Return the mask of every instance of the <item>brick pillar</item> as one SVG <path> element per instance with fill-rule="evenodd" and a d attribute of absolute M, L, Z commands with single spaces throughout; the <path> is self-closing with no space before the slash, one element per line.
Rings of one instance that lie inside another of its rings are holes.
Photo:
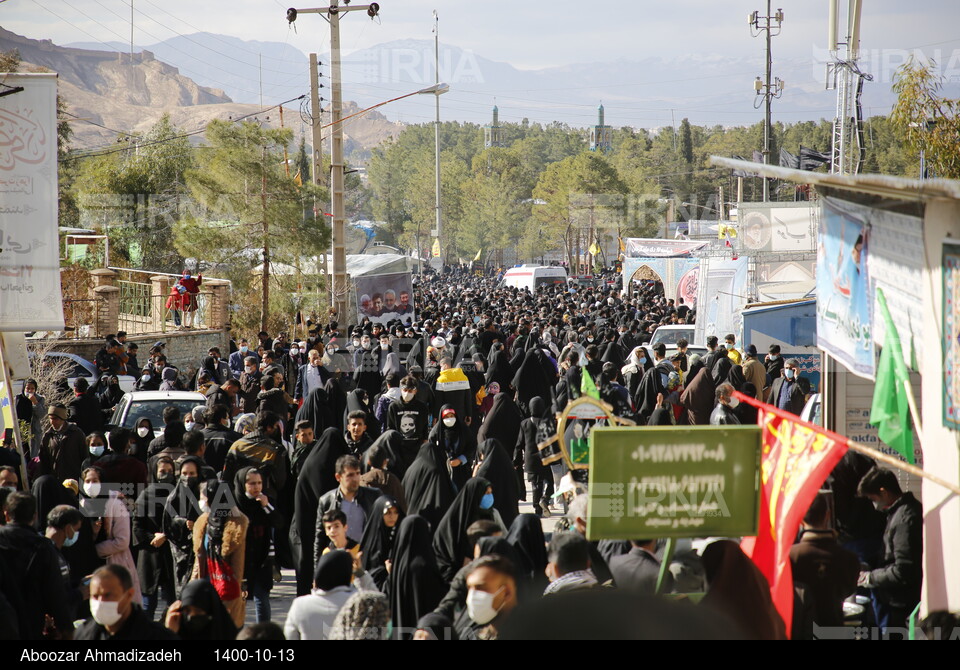
<path fill-rule="evenodd" d="M 102 337 L 108 333 L 117 333 L 119 324 L 119 309 L 120 289 L 114 286 L 99 286 L 94 289 L 94 296 L 97 300 L 95 304 L 95 324 L 97 337 Z"/>
<path fill-rule="evenodd" d="M 162 275 L 150 276 L 151 292 L 151 332 L 166 332 L 166 302 L 169 295 L 171 284 L 174 278 Z"/>
<path fill-rule="evenodd" d="M 223 280 L 205 280 L 201 287 L 209 291 L 205 328 L 213 330 L 223 330 L 229 326 L 229 303 L 231 282 Z"/>
<path fill-rule="evenodd" d="M 90 271 L 90 275 L 92 279 L 94 289 L 101 286 L 115 286 L 116 278 L 118 273 L 112 270 L 104 268 L 101 268 Z"/>

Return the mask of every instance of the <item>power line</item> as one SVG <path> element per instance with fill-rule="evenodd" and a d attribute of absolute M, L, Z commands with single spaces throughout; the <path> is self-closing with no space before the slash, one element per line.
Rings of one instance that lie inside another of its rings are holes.
<path fill-rule="evenodd" d="M 123 151 L 128 151 L 135 147 L 122 147 L 105 151 L 96 151 L 88 153 L 74 155 L 70 155 L 61 160 L 63 162 L 86 158 L 104 156 Z M 180 139 L 200 134 L 206 132 L 206 127 L 197 130 L 166 138 L 138 144 L 135 148 L 139 149 Z M 295 97 L 259 111 L 244 115 L 235 119 L 229 119 L 229 122 L 235 123 L 254 116 L 260 115 L 271 110 L 294 101 L 304 99 L 306 94 Z"/>

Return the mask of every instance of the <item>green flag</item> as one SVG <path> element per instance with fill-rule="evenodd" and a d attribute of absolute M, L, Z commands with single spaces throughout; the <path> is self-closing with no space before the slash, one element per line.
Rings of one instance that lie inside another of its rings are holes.
<path fill-rule="evenodd" d="M 914 464 L 913 435 L 908 400 L 909 384 L 908 371 L 903 358 L 899 334 L 889 312 L 882 290 L 877 288 L 877 297 L 886 328 L 886 334 L 877 371 L 875 388 L 870 417 L 870 424 L 877 426 L 879 439 L 902 455 L 908 463 Z"/>
<path fill-rule="evenodd" d="M 581 396 L 587 396 L 600 401 L 600 395 L 591 376 L 585 366 L 582 369 L 582 374 L 580 390 Z"/>

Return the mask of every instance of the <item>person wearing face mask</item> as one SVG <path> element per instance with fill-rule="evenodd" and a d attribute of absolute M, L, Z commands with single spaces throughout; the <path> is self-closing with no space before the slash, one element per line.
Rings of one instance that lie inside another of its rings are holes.
<path fill-rule="evenodd" d="M 194 561 L 193 538 L 192 533 L 196 519 L 199 517 L 200 477 L 202 462 L 197 457 L 187 457 L 180 463 L 178 479 L 172 492 L 168 495 L 163 508 L 161 531 L 169 543 L 174 566 L 174 579 L 175 597 L 179 598 L 181 591 L 189 580 Z"/>
<path fill-rule="evenodd" d="M 269 596 L 274 580 L 275 557 L 272 536 L 284 525 L 282 516 L 268 496 L 263 493 L 263 477 L 255 467 L 247 467 L 239 470 L 235 479 L 233 493 L 239 510 L 249 521 L 246 532 L 243 577 L 243 591 L 253 598 L 256 619 L 258 623 L 270 621 L 271 615 Z"/>
<path fill-rule="evenodd" d="M 399 431 L 403 438 L 398 456 L 402 463 L 404 472 L 415 459 L 421 445 L 428 435 L 427 431 L 429 410 L 426 405 L 417 398 L 417 380 L 410 375 L 401 379 L 400 390 L 401 399 L 392 401 L 387 411 L 386 429 Z"/>
<path fill-rule="evenodd" d="M 439 414 L 440 420 L 433 427 L 428 438 L 429 443 L 438 445 L 446 455 L 447 464 L 455 489 L 460 490 L 471 477 L 470 466 L 477 452 L 477 441 L 473 433 L 459 417 L 454 407 L 448 404 L 441 407 Z"/>
<path fill-rule="evenodd" d="M 780 409 L 799 416 L 805 406 L 810 387 L 809 380 L 799 375 L 799 362 L 795 359 L 787 359 L 784 363 L 781 377 L 776 380 L 771 384 L 769 402 Z"/>
<path fill-rule="evenodd" d="M 95 546 L 97 555 L 109 565 L 121 565 L 133 574 L 133 586 L 135 590 L 136 602 L 141 603 L 142 597 L 136 572 L 136 567 L 130 550 L 132 531 L 130 513 L 120 496 L 119 492 L 104 484 L 102 470 L 97 467 L 91 467 L 82 471 L 80 503 L 81 510 L 88 516 L 98 517 L 100 521 L 93 524 L 94 535 L 97 541 Z"/>
<path fill-rule="evenodd" d="M 782 376 L 781 372 L 784 366 L 784 360 L 781 354 L 781 349 L 779 345 L 775 344 L 771 344 L 768 349 L 768 353 L 765 357 L 764 364 L 768 378 L 768 384 Z"/>
<path fill-rule="evenodd" d="M 193 547 L 195 558 L 190 579 L 205 579 L 212 582 L 222 602 L 238 628 L 243 625 L 245 614 L 245 603 L 242 586 L 244 580 L 246 537 L 250 521 L 237 507 L 230 484 L 214 479 L 205 482 L 201 488 L 200 505 L 201 513 L 193 528 Z M 181 594 L 181 601 L 186 592 L 186 587 Z"/>
<path fill-rule="evenodd" d="M 177 635 L 160 624 L 152 621 L 147 617 L 135 596 L 133 577 L 124 567 L 116 565 L 108 565 L 100 568 L 93 573 L 90 584 L 90 608 L 92 616 L 77 628 L 74 634 L 74 639 L 84 641 L 166 641 L 179 639 Z"/>
<path fill-rule="evenodd" d="M 494 505 L 494 494 L 489 481 L 475 476 L 467 482 L 457 495 L 450 507 L 437 525 L 433 544 L 439 566 L 444 578 L 449 581 L 473 554 L 473 549 L 467 537 L 466 529 L 474 522 L 480 519 L 493 520 L 505 533 L 506 529 Z"/>
<path fill-rule="evenodd" d="M 106 439 L 103 433 L 99 432 L 93 432 L 88 435 L 85 441 L 87 448 L 87 456 L 81 464 L 81 470 L 85 470 L 90 467 L 101 458 L 104 454 L 109 453 L 106 446 Z"/>
<path fill-rule="evenodd" d="M 68 479 L 78 479 L 82 468 L 82 463 L 89 453 L 85 443 L 84 432 L 74 424 L 67 422 L 67 409 L 62 405 L 53 405 L 48 408 L 47 414 L 50 426 L 41 439 L 39 458 L 41 475 L 48 474 L 53 475 L 59 482 Z"/>
<path fill-rule="evenodd" d="M 238 378 L 243 374 L 245 367 L 245 359 L 248 357 L 254 357 L 256 366 L 259 366 L 259 358 L 254 350 L 250 348 L 249 341 L 245 338 L 240 338 L 238 349 L 229 355 L 228 360 L 228 365 L 233 377 Z"/>
<path fill-rule="evenodd" d="M 47 516 L 45 536 L 55 544 L 64 589 L 67 595 L 67 605 L 73 616 L 77 615 L 82 601 L 89 598 L 89 589 L 72 576 L 70 565 L 62 554 L 63 548 L 75 545 L 80 536 L 83 517 L 80 511 L 71 505 L 64 504 L 54 507 Z"/>
<path fill-rule="evenodd" d="M 734 365 L 740 365 L 742 361 L 742 357 L 740 353 L 736 348 L 736 336 L 733 334 L 727 334 L 725 337 L 725 343 L 724 345 L 727 350 L 727 355 Z"/>
<path fill-rule="evenodd" d="M 731 396 L 734 390 L 732 385 L 728 383 L 722 383 L 717 387 L 716 392 L 717 405 L 710 416 L 710 425 L 716 426 L 721 425 L 739 425 L 740 421 L 737 417 L 735 410 L 739 403 L 738 399 Z"/>
<path fill-rule="evenodd" d="M 752 383 L 757 392 L 752 396 L 758 400 L 763 400 L 763 389 L 767 386 L 766 379 L 766 370 L 763 364 L 758 361 L 758 353 L 755 345 L 751 344 L 746 349 L 744 361 L 742 365 L 743 374 L 747 382 Z"/>
<path fill-rule="evenodd" d="M 390 336 L 388 332 L 384 331 L 378 336 L 377 363 L 379 372 L 382 377 L 392 373 L 401 376 L 401 367 L 399 355 L 392 350 L 392 345 Z"/>
<path fill-rule="evenodd" d="M 466 610 L 473 625 L 461 632 L 460 639 L 473 640 L 494 640 L 498 638 L 499 632 L 518 603 L 517 596 L 516 569 L 507 558 L 495 554 L 480 558 L 474 563 L 473 568 L 467 578 L 468 589 Z"/>
<path fill-rule="evenodd" d="M 253 356 L 247 356 L 244 361 L 244 370 L 240 377 L 240 389 L 239 393 L 241 408 L 244 413 L 255 413 L 257 408 L 257 397 L 260 391 L 261 382 L 263 374 L 259 368 L 259 361 L 257 357 Z"/>
<path fill-rule="evenodd" d="M 178 280 L 176 287 L 181 296 L 181 302 L 180 307 L 183 314 L 183 329 L 191 329 L 193 326 L 194 316 L 198 308 L 198 301 L 197 297 L 200 292 L 200 286 L 203 280 L 202 273 L 200 273 L 194 278 L 189 271 L 184 270 L 182 277 Z"/>
<path fill-rule="evenodd" d="M 173 563 L 169 544 L 162 528 L 163 518 L 163 506 L 169 494 L 174 490 L 177 480 L 174 463 L 169 457 L 162 457 L 157 461 L 155 482 L 147 486 L 137 498 L 133 520 L 133 535 L 135 544 L 139 549 L 137 559 L 137 573 L 144 597 L 143 602 L 144 609 L 149 619 L 153 620 L 157 608 L 159 596 L 163 596 L 166 603 L 171 604 L 174 599 Z"/>
<path fill-rule="evenodd" d="M 373 398 L 380 392 L 383 380 L 379 366 L 379 345 L 377 351 L 373 350 L 374 345 L 371 336 L 365 332 L 360 339 L 360 347 L 354 354 L 354 366 L 353 379 L 357 387 L 365 389 L 369 397 Z"/>
<path fill-rule="evenodd" d="M 320 352 L 314 349 L 310 349 L 307 355 L 307 361 L 298 368 L 295 373 L 296 384 L 294 389 L 293 396 L 298 402 L 304 401 L 315 388 L 323 388 L 332 376 L 330 372 L 323 364 Z"/>
<path fill-rule="evenodd" d="M 232 641 L 236 639 L 239 628 L 232 619 L 212 584 L 202 578 L 189 582 L 183 591 L 181 599 L 171 604 L 164 617 L 165 625 L 167 629 L 177 634 L 182 640 L 210 641 Z"/>

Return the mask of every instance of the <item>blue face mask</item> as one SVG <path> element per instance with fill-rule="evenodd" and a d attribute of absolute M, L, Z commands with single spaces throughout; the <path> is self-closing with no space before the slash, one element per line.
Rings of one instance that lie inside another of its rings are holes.
<path fill-rule="evenodd" d="M 69 547 L 74 545 L 77 541 L 79 537 L 79 531 L 75 531 L 73 536 L 65 539 L 63 545 L 65 547 Z"/>
<path fill-rule="evenodd" d="M 784 371 L 784 375 L 786 379 L 791 380 L 795 377 L 795 373 L 793 369 L 785 369 Z"/>
<path fill-rule="evenodd" d="M 494 497 L 492 493 L 486 493 L 481 499 L 480 504 L 480 508 L 484 510 L 488 510 L 493 507 L 494 501 Z"/>

